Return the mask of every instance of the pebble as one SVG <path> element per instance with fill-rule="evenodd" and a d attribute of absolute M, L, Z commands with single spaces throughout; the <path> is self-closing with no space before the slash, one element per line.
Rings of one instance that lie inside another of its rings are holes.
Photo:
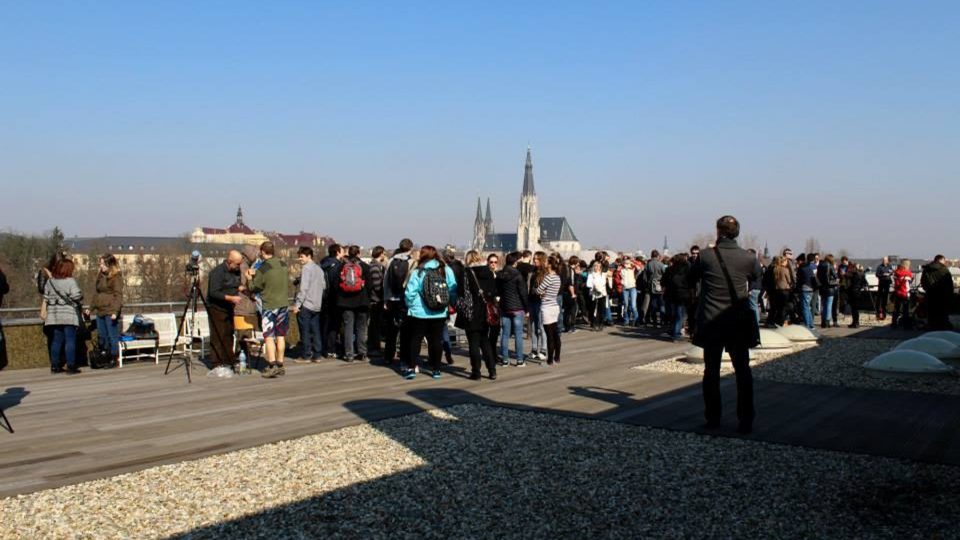
<path fill-rule="evenodd" d="M 208 539 L 299 538 L 526 538 L 821 538 L 860 537 L 902 539 L 950 536 L 955 527 L 955 503 L 960 495 L 960 468 L 792 447 L 478 405 L 462 405 L 443 410 L 411 415 L 86 483 L 0 500 L 0 537 L 41 539 L 158 538 Z"/>

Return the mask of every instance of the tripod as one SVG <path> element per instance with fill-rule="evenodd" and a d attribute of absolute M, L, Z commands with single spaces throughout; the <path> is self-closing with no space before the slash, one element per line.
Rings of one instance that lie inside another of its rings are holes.
<path fill-rule="evenodd" d="M 3 420 L 0 423 L 0 427 L 2 427 L 11 433 L 15 433 L 9 420 L 6 416 L 4 412 L 3 408 L 0 408 L 0 420 Z"/>
<path fill-rule="evenodd" d="M 182 359 L 178 360 L 178 365 L 171 369 L 171 365 L 176 349 L 178 343 L 183 334 L 183 330 L 187 327 L 187 315 L 190 311 L 190 326 L 191 330 L 196 328 L 196 322 L 198 303 L 202 304 L 205 310 L 207 310 L 207 304 L 201 293 L 199 277 L 199 271 L 193 273 L 191 286 L 183 312 L 175 339 L 173 344 L 165 371 L 165 375 L 181 367 L 185 367 L 188 383 L 192 383 L 191 373 L 192 369 L 192 360 L 193 348 L 188 353 L 185 349 Z"/>

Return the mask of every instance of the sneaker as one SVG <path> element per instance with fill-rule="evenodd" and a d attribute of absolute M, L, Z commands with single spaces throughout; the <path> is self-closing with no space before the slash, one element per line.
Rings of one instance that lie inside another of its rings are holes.
<path fill-rule="evenodd" d="M 403 378 L 407 380 L 411 380 L 415 379 L 416 375 L 415 371 L 408 368 L 403 371 Z"/>
<path fill-rule="evenodd" d="M 284 376 L 285 374 L 285 368 L 283 364 L 282 363 L 278 365 L 277 370 L 277 376 Z"/>
<path fill-rule="evenodd" d="M 431 376 L 434 379 L 440 379 L 441 377 L 441 372 L 438 370 L 433 370 Z"/>
<path fill-rule="evenodd" d="M 552 359 L 548 359 L 547 361 L 547 365 L 550 366 L 554 365 L 554 360 Z"/>
<path fill-rule="evenodd" d="M 492 380 L 496 380 L 497 378 L 497 374 L 495 371 L 489 373 L 489 379 Z"/>
<path fill-rule="evenodd" d="M 354 358 L 355 361 L 361 362 L 366 360 L 366 355 L 362 354 L 357 354 Z"/>
<path fill-rule="evenodd" d="M 278 369 L 275 365 L 268 365 L 264 370 L 262 374 L 262 378 L 273 378 L 277 377 Z"/>
<path fill-rule="evenodd" d="M 420 372 L 420 370 L 419 365 L 416 365 L 413 369 L 414 373 L 419 374 Z"/>
<path fill-rule="evenodd" d="M 500 366 L 509 366 L 509 361 L 502 358 L 498 360 L 497 364 Z"/>
<path fill-rule="evenodd" d="M 78 368 L 74 366 L 72 367 L 67 367 L 66 370 L 66 374 L 71 375 L 80 374 L 82 371 Z"/>
<path fill-rule="evenodd" d="M 447 363 L 451 365 L 454 364 L 454 360 L 450 352 L 445 352 L 445 359 Z"/>
<path fill-rule="evenodd" d="M 560 358 L 558 357 L 554 359 L 554 364 L 559 364 L 560 362 Z"/>
<path fill-rule="evenodd" d="M 529 359 L 534 360 L 538 360 L 541 358 L 540 357 L 539 353 L 534 351 L 529 355 L 528 356 Z"/>
<path fill-rule="evenodd" d="M 481 373 L 477 372 L 473 372 L 475 373 L 471 373 L 470 378 L 469 376 L 470 380 L 480 380 L 483 378 L 482 377 Z"/>
<path fill-rule="evenodd" d="M 517 362 L 516 362 L 515 366 L 518 367 L 525 367 L 526 364 L 525 361 L 521 360 Z"/>

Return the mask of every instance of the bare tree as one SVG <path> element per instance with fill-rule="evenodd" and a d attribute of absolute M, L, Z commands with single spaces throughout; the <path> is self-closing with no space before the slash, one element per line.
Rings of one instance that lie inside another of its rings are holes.
<path fill-rule="evenodd" d="M 805 242 L 805 253 L 818 253 L 821 251 L 821 247 L 820 243 L 818 239 L 814 237 L 809 237 Z"/>
<path fill-rule="evenodd" d="M 131 289 L 137 290 L 138 302 L 166 302 L 183 300 L 188 292 L 189 283 L 185 268 L 188 257 L 188 246 L 185 241 L 182 245 L 165 246 L 149 254 L 144 253 L 137 256 L 134 269 L 129 268 L 126 276 L 127 284 Z"/>
<path fill-rule="evenodd" d="M 756 235 L 742 235 L 740 239 L 740 247 L 744 249 L 753 249 L 757 251 L 757 252 L 761 252 L 763 247 L 759 239 Z"/>
<path fill-rule="evenodd" d="M 694 236 L 689 242 L 687 247 L 687 251 L 689 251 L 689 248 L 695 245 L 701 247 L 699 248 L 704 249 L 712 245 L 716 242 L 716 233 L 702 233 Z"/>

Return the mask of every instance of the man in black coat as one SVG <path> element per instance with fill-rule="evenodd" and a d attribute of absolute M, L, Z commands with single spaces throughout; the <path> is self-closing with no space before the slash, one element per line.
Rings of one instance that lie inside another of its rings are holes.
<path fill-rule="evenodd" d="M 953 327 L 949 320 L 949 308 L 954 292 L 953 280 L 949 268 L 945 265 L 946 259 L 943 255 L 936 255 L 932 262 L 923 267 L 921 278 L 921 285 L 924 290 L 928 316 L 928 327 L 932 330 L 952 330 Z"/>
<path fill-rule="evenodd" d="M 704 349 L 705 368 L 703 382 L 706 424 L 710 429 L 719 427 L 721 415 L 720 370 L 721 358 L 725 349 L 731 357 L 736 374 L 738 431 L 744 434 L 752 432 L 754 413 L 752 376 L 749 364 L 749 349 L 759 344 L 759 331 L 755 316 L 749 305 L 748 284 L 760 278 L 761 270 L 758 259 L 736 243 L 740 230 L 739 222 L 732 216 L 723 216 L 717 222 L 717 243 L 715 248 L 702 251 L 696 264 L 690 270 L 691 283 L 699 283 L 701 292 L 693 343 Z"/>
<path fill-rule="evenodd" d="M 0 321 L 0 370 L 4 369 L 8 364 L 5 337 L 3 332 L 2 321 Z M 0 307 L 2 307 L 4 296 L 9 293 L 10 289 L 6 276 L 0 268 Z"/>

